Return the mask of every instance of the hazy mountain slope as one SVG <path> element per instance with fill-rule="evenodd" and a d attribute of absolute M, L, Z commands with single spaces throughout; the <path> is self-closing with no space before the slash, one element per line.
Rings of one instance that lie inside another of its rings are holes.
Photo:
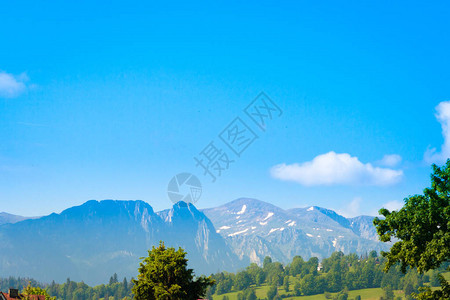
<path fill-rule="evenodd" d="M 221 236 L 216 233 L 213 224 L 192 206 L 176 205 L 166 213 L 170 218 L 163 218 L 154 212 L 150 205 L 142 201 L 118 201 L 106 200 L 101 202 L 89 201 L 82 205 L 68 209 L 59 214 L 54 214 L 34 220 L 27 220 L 14 224 L 7 224 L 0 226 L 0 276 L 28 276 L 47 282 L 53 280 L 62 281 L 69 277 L 75 280 L 96 284 L 107 281 L 110 275 L 116 272 L 121 276 L 136 276 L 139 258 L 146 255 L 148 249 L 164 240 L 167 246 L 184 247 L 189 254 L 190 265 L 198 273 L 210 273 L 222 269 L 234 270 L 239 267 L 239 260 L 228 248 Z"/>
<path fill-rule="evenodd" d="M 191 264 L 196 267 L 197 273 L 214 273 L 220 270 L 235 270 L 246 265 L 240 262 L 238 258 L 228 246 L 222 236 L 218 234 L 212 222 L 202 213 L 194 205 L 181 202 L 176 203 L 171 209 L 157 213 L 165 223 L 166 231 L 161 238 L 169 245 L 184 248 L 188 253 L 188 258 Z"/>
<path fill-rule="evenodd" d="M 0 247 L 0 269 L 3 275 L 30 276 L 48 282 L 54 279 L 60 281 L 69 276 L 73 279 L 93 283 L 106 282 L 109 273 L 122 272 L 128 275 L 134 274 L 139 257 L 144 255 L 146 248 L 155 242 L 154 231 L 159 226 L 149 226 L 153 223 L 162 223 L 160 219 L 153 211 L 151 206 L 141 201 L 90 201 L 80 206 L 67 209 L 60 214 L 54 214 L 35 220 L 27 220 L 19 223 L 0 226 L 0 235 L 3 242 Z"/>
<path fill-rule="evenodd" d="M 0 212 L 0 225 L 11 223 L 16 223 L 25 220 L 30 218 L 26 217 L 10 214 L 4 212 Z"/>
<path fill-rule="evenodd" d="M 357 216 L 359 217 L 349 218 L 350 224 L 350 226 L 355 233 L 361 237 L 372 240 L 377 241 L 378 241 L 378 236 L 375 228 L 373 225 L 373 221 L 374 217 L 368 216 Z"/>

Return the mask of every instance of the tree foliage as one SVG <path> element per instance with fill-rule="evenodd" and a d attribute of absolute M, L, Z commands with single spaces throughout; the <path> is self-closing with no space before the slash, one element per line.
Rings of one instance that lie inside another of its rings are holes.
<path fill-rule="evenodd" d="M 418 294 L 414 293 L 413 294 L 414 298 L 419 300 L 434 299 L 439 300 L 443 300 L 450 299 L 450 285 L 446 280 L 441 274 L 438 274 L 437 277 L 440 282 L 441 289 L 439 290 L 432 291 L 430 287 L 423 287 L 421 288 L 422 292 Z"/>
<path fill-rule="evenodd" d="M 345 255 L 341 252 L 335 252 L 328 258 L 322 260 L 323 269 L 317 272 L 317 258 L 312 258 L 305 262 L 298 256 L 293 258 L 292 263 L 284 266 L 267 258 L 265 267 L 260 267 L 253 263 L 244 270 L 237 273 L 220 272 L 213 275 L 217 283 L 214 287 L 216 293 L 211 293 L 214 297 L 231 292 L 238 292 L 244 300 L 245 291 L 256 287 L 260 284 L 264 284 L 268 287 L 277 287 L 279 292 L 283 290 L 282 297 L 290 297 L 320 294 L 327 292 L 340 293 L 334 298 L 343 297 L 338 295 L 345 294 L 345 289 L 354 290 L 368 288 L 375 288 L 391 286 L 393 290 L 401 290 L 410 287 L 411 293 L 416 291 L 428 281 L 430 276 L 418 273 L 416 269 L 408 268 L 407 272 L 403 273 L 398 265 L 391 268 L 386 274 L 383 270 L 383 266 L 386 261 L 384 257 L 378 256 L 377 252 L 372 251 L 370 255 L 360 256 L 353 254 Z M 242 289 L 243 285 L 240 279 L 250 284 L 248 288 Z M 257 278 L 266 278 L 263 282 L 257 283 Z M 270 296 L 279 297 L 272 294 L 276 289 L 272 288 Z"/>
<path fill-rule="evenodd" d="M 35 280 L 31 278 L 25 277 L 16 277 L 10 276 L 7 278 L 0 278 L 0 291 L 4 292 L 8 292 L 9 288 L 13 287 L 21 291 L 26 287 L 29 285 L 36 287 L 45 288 L 45 284 L 38 282 Z"/>
<path fill-rule="evenodd" d="M 405 205 L 398 211 L 390 211 L 384 208 L 379 211 L 386 219 L 375 218 L 374 224 L 382 242 L 395 241 L 390 251 L 381 253 L 388 259 L 385 266 L 386 271 L 396 264 L 400 263 L 402 271 L 406 272 L 407 267 L 417 268 L 418 272 L 423 273 L 429 270 L 438 268 L 442 263 L 450 261 L 450 158 L 442 168 L 432 164 L 433 173 L 431 175 L 431 187 L 425 188 L 422 195 L 416 195 L 405 198 Z M 427 295 L 423 294 L 424 299 L 440 299 L 438 294 L 445 292 L 446 285 L 441 285 L 444 290 L 436 292 L 427 291 Z M 433 293 L 438 298 L 433 298 Z"/>
<path fill-rule="evenodd" d="M 250 264 L 244 271 L 248 275 L 241 274 L 242 278 L 250 278 L 251 282 L 250 287 L 240 290 L 237 280 L 237 274 L 225 272 L 215 273 L 213 277 L 217 283 L 207 289 L 206 299 L 220 300 L 230 295 L 222 295 L 231 292 L 238 292 L 242 300 L 255 300 L 254 290 L 262 283 L 268 287 L 275 286 L 281 294 L 275 295 L 273 299 L 287 298 L 309 294 L 322 294 L 326 292 L 338 292 L 338 294 L 325 293 L 325 297 L 329 299 L 346 297 L 340 295 L 345 294 L 344 286 L 350 290 L 356 290 L 371 287 L 384 288 L 390 285 L 393 290 L 403 290 L 408 299 L 412 299 L 413 293 L 417 293 L 420 287 L 431 280 L 438 273 L 444 271 L 448 263 L 443 264 L 439 269 L 427 274 L 419 274 L 416 269 L 408 268 L 407 273 L 402 273 L 399 265 L 392 267 L 388 273 L 383 272 L 383 265 L 387 259 L 373 255 L 358 256 L 354 254 L 344 255 L 340 253 L 336 253 L 322 261 L 323 269 L 319 272 L 311 267 L 316 264 L 316 259 L 311 259 L 299 265 L 296 276 L 291 276 L 292 266 L 297 262 L 299 257 L 293 259 L 292 263 L 284 266 L 277 262 L 267 265 L 265 270 L 256 264 Z M 23 290 L 29 280 L 32 286 L 44 287 L 49 295 L 57 299 L 72 300 L 131 300 L 132 294 L 133 280 L 122 279 L 110 284 L 103 284 L 91 287 L 83 282 L 74 282 L 69 279 L 64 283 L 60 284 L 53 282 L 48 285 L 37 283 L 32 278 L 26 281 L 22 278 L 8 277 L 10 278 L 0 278 L 0 290 L 7 292 L 9 287 L 14 287 Z M 283 286 L 277 284 L 278 277 L 283 278 Z M 289 292 L 286 292 L 285 282 L 289 282 Z M 342 275 L 337 276 L 338 270 Z M 340 282 L 340 288 L 336 283 Z M 437 280 L 439 286 L 439 276 Z M 258 282 L 258 278 L 263 280 Z"/>
<path fill-rule="evenodd" d="M 276 285 L 272 285 L 272 287 L 271 285 L 267 292 L 267 298 L 268 300 L 272 300 L 276 297 L 278 290 L 277 292 L 277 287 Z"/>
<path fill-rule="evenodd" d="M 153 247 L 148 252 L 148 257 L 143 258 L 143 260 L 140 264 L 138 278 L 134 281 L 133 292 L 135 299 L 140 300 L 188 300 L 200 298 L 205 295 L 208 286 L 214 285 L 214 281 L 209 277 L 202 276 L 194 279 L 193 269 L 187 269 L 187 263 L 186 252 L 182 249 L 166 248 L 162 241 L 158 247 Z"/>
<path fill-rule="evenodd" d="M 53 282 L 45 288 L 51 296 L 55 296 L 57 299 L 86 300 L 84 299 L 94 300 L 101 299 L 128 300 L 132 298 L 131 291 L 133 284 L 124 278 L 123 282 L 118 282 L 110 284 L 103 284 L 92 287 L 89 286 L 83 282 L 76 282 L 72 281 L 68 278 L 66 282 L 62 284 L 58 284 Z"/>
<path fill-rule="evenodd" d="M 45 296 L 45 300 L 54 300 L 57 298 L 55 297 L 51 297 L 46 290 L 40 287 L 34 286 L 36 287 L 31 286 L 31 283 L 30 283 L 24 288 L 23 292 L 22 290 L 23 299 L 31 299 L 30 295 L 43 295 Z"/>

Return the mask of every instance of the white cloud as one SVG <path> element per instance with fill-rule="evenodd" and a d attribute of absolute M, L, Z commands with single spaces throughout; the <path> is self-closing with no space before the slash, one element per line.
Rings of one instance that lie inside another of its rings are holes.
<path fill-rule="evenodd" d="M 395 200 L 386 203 L 382 205 L 382 207 L 388 209 L 389 211 L 398 210 L 402 207 L 403 207 L 404 203 L 400 201 Z"/>
<path fill-rule="evenodd" d="M 424 160 L 428 163 L 434 163 L 441 164 L 445 162 L 450 156 L 450 101 L 440 102 L 436 109 L 436 113 L 435 115 L 437 119 L 441 124 L 442 130 L 442 134 L 444 139 L 444 143 L 441 147 L 441 151 L 439 152 L 436 151 L 436 148 L 429 149 L 425 152 L 424 156 Z"/>
<path fill-rule="evenodd" d="M 402 161 L 402 157 L 400 155 L 396 154 L 387 154 L 389 155 L 384 155 L 384 156 L 380 161 L 376 162 L 380 165 L 388 167 L 394 167 L 398 165 Z"/>
<path fill-rule="evenodd" d="M 393 184 L 398 182 L 403 176 L 403 171 L 387 168 L 375 167 L 369 163 L 365 164 L 359 161 L 357 157 L 353 157 L 346 153 L 338 154 L 332 151 L 325 154 L 319 155 L 311 161 L 305 162 L 300 164 L 296 163 L 288 165 L 283 163 L 272 167 L 271 171 L 271 175 L 275 178 L 282 180 L 297 182 L 305 186 L 322 185 L 376 185 L 380 186 Z"/>
<path fill-rule="evenodd" d="M 361 215 L 360 210 L 360 205 L 362 201 L 362 198 L 360 197 L 355 197 L 351 202 L 346 205 L 343 209 L 337 210 L 338 213 L 347 218 Z"/>
<path fill-rule="evenodd" d="M 381 205 L 382 206 L 377 206 L 377 208 L 372 209 L 370 215 L 377 216 L 381 216 L 379 213 L 380 208 L 384 208 L 387 209 L 392 212 L 393 210 L 397 211 L 403 207 L 404 203 L 404 202 L 396 200 L 394 200 L 389 202 L 388 202 Z"/>
<path fill-rule="evenodd" d="M 25 83 L 28 79 L 27 75 L 24 73 L 18 76 L 13 75 L 5 72 L 0 72 L 0 97 L 11 98 L 17 97 L 21 94 L 26 91 L 27 87 Z"/>

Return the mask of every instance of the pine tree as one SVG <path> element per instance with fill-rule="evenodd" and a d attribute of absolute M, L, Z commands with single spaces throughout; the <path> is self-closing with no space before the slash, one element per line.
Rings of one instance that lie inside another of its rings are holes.
<path fill-rule="evenodd" d="M 122 283 L 124 293 L 127 294 L 128 294 L 128 282 L 125 276 Z"/>

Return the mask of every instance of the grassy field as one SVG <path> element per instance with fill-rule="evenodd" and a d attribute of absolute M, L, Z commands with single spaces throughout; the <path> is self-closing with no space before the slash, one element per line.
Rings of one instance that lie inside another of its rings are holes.
<path fill-rule="evenodd" d="M 354 299 L 357 295 L 361 295 L 361 299 L 368 300 L 377 300 L 383 296 L 383 290 L 380 288 L 371 288 L 367 289 L 354 290 L 349 291 L 349 299 Z M 324 293 L 319 295 L 303 296 L 288 297 L 282 299 L 291 300 L 326 300 Z M 256 296 L 261 299 L 266 299 L 267 293 L 269 286 L 263 286 L 255 288 Z M 222 300 L 223 296 L 228 296 L 230 300 L 237 300 L 237 296 L 238 292 L 234 292 L 221 295 L 214 295 L 213 300 Z M 394 291 L 396 297 L 400 296 L 400 297 L 404 298 L 403 291 L 398 290 Z M 450 281 L 450 271 L 443 274 L 447 281 Z M 278 288 L 279 295 L 285 295 L 286 293 L 282 287 Z M 292 293 L 293 282 L 293 278 L 290 278 L 291 288 Z M 333 296 L 338 293 L 332 293 Z"/>
<path fill-rule="evenodd" d="M 357 295 L 361 295 L 361 299 L 374 300 L 378 300 L 383 294 L 383 290 L 380 288 L 374 288 L 370 289 L 363 289 L 359 290 L 349 291 L 349 299 L 354 299 Z M 301 296 L 282 298 L 288 300 L 294 300 L 298 299 L 305 300 L 326 300 L 324 293 L 319 295 Z M 257 297 L 262 299 L 266 298 L 268 288 L 266 285 L 255 290 Z M 237 292 L 232 292 L 234 293 L 229 293 L 218 296 L 214 294 L 214 300 L 222 300 L 223 296 L 228 296 L 230 300 L 237 300 Z M 403 296 L 403 291 L 395 291 L 395 296 Z M 284 295 L 285 291 L 280 288 L 279 293 L 280 295 Z"/>

